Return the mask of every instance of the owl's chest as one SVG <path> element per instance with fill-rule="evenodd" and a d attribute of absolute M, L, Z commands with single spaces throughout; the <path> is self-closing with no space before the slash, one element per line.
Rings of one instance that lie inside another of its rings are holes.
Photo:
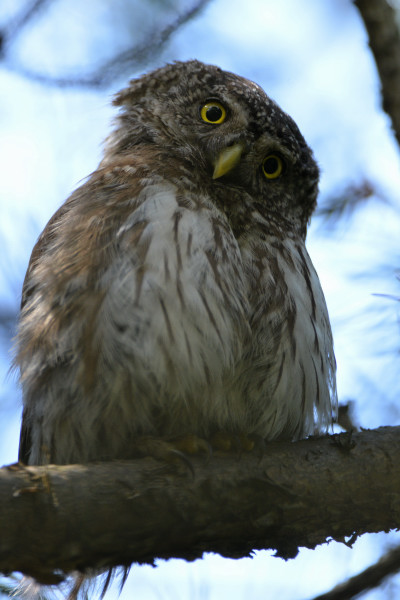
<path fill-rule="evenodd" d="M 118 348 L 118 353 L 127 357 L 126 367 L 135 364 L 135 382 L 151 373 L 155 382 L 154 390 L 167 389 L 166 393 L 187 396 L 189 390 L 195 391 L 197 386 L 217 387 L 227 372 L 232 370 L 241 354 L 249 329 L 248 321 L 249 309 L 247 285 L 239 246 L 225 218 L 207 202 L 207 198 L 182 196 L 171 186 L 153 186 L 142 203 L 116 233 L 118 257 L 104 272 L 102 285 L 108 290 L 103 303 L 102 316 L 106 348 Z"/>
<path fill-rule="evenodd" d="M 313 360 L 309 349 L 314 347 L 320 321 L 326 315 L 316 312 L 311 294 L 313 286 L 319 294 L 319 284 L 303 245 L 271 237 L 267 240 L 250 231 L 244 240 L 237 240 L 224 215 L 198 198 L 190 203 L 179 197 L 172 188 L 154 189 L 148 199 L 116 233 L 119 256 L 104 276 L 107 293 L 103 305 L 104 347 L 112 354 L 110 363 L 118 356 L 119 372 L 129 377 L 133 397 L 140 399 L 143 390 L 163 414 L 166 430 L 173 431 L 178 412 L 180 420 L 189 405 L 198 418 L 236 428 L 251 415 L 255 423 L 259 421 L 266 402 L 272 407 L 268 419 L 275 419 L 275 407 L 301 392 L 304 373 L 312 370 Z M 167 398 L 169 410 L 166 416 L 163 410 Z M 317 325 L 309 318 L 314 314 Z M 169 415 L 173 415 L 173 422 L 169 423 Z"/>
<path fill-rule="evenodd" d="M 244 239 L 237 239 L 226 216 L 205 197 L 179 194 L 174 186 L 160 185 L 147 190 L 146 200 L 118 230 L 116 237 L 120 253 L 119 257 L 105 274 L 105 280 L 111 283 L 104 309 L 114 313 L 113 320 L 126 320 L 121 329 L 134 329 L 135 344 L 154 357 L 153 343 L 164 346 L 173 363 L 185 364 L 195 355 L 212 362 L 219 356 L 230 366 L 243 353 L 248 353 L 261 329 L 265 338 L 267 328 L 271 338 L 279 333 L 279 328 L 284 327 L 288 307 L 301 301 L 307 283 L 301 271 L 302 263 L 296 244 L 284 242 L 272 236 L 267 239 L 250 230 Z M 221 360 L 217 360 L 218 368 L 222 367 Z"/>

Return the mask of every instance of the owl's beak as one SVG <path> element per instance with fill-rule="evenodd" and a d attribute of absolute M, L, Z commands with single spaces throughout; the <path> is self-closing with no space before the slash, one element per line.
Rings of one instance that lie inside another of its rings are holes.
<path fill-rule="evenodd" d="M 214 170 L 212 178 L 216 179 L 224 175 L 230 171 L 236 166 L 240 159 L 244 148 L 244 144 L 240 143 L 236 143 L 223 149 L 219 154 L 214 164 Z"/>

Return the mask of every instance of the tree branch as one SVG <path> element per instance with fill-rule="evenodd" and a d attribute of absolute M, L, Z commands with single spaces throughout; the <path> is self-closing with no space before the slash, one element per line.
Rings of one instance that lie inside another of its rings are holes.
<path fill-rule="evenodd" d="M 11 44 L 18 37 L 28 24 L 31 24 L 33 19 L 37 18 L 41 10 L 43 10 L 45 6 L 51 3 L 51 0 L 33 0 L 31 3 L 23 7 L 17 15 L 13 17 L 7 27 L 3 30 L 2 35 L 5 44 Z"/>
<path fill-rule="evenodd" d="M 152 60 L 154 56 L 160 53 L 174 34 L 188 22 L 196 17 L 206 6 L 210 0 L 197 0 L 193 5 L 179 14 L 174 20 L 159 31 L 155 31 L 149 34 L 143 43 L 135 45 L 128 49 L 123 51 L 90 72 L 81 76 L 51 76 L 31 69 L 10 61 L 5 61 L 5 67 L 31 80 L 47 85 L 53 85 L 59 87 L 93 87 L 100 88 L 109 86 L 120 74 L 127 71 L 134 72 L 142 68 Z"/>
<path fill-rule="evenodd" d="M 362 593 L 372 589 L 378 587 L 387 576 L 392 575 L 400 570 L 400 547 L 395 547 L 386 554 L 376 563 L 355 576 L 350 578 L 345 582 L 338 585 L 330 591 L 315 598 L 312 600 L 348 600 L 357 596 Z"/>
<path fill-rule="evenodd" d="M 354 0 L 355 5 L 358 9 L 364 22 L 369 38 L 369 42 L 377 67 L 382 86 L 382 101 L 383 107 L 391 119 L 393 127 L 397 140 L 400 146 L 400 32 L 396 22 L 396 10 L 385 0 Z"/>
<path fill-rule="evenodd" d="M 283 558 L 295 557 L 299 546 L 312 548 L 331 539 L 345 542 L 346 536 L 356 537 L 365 532 L 387 531 L 398 526 L 400 517 L 400 428 L 387 427 L 372 431 L 315 438 L 295 443 L 269 443 L 262 459 L 251 453 L 239 457 L 215 456 L 208 461 L 197 456 L 192 459 L 194 476 L 185 463 L 165 464 L 151 458 L 85 465 L 29 467 L 17 464 L 0 469 L 0 572 L 22 571 L 43 583 L 57 583 L 67 572 L 137 563 L 153 563 L 154 559 L 175 557 L 190 560 L 201 557 L 204 552 L 217 552 L 224 556 L 237 558 L 249 555 L 255 549 L 273 549 Z"/>

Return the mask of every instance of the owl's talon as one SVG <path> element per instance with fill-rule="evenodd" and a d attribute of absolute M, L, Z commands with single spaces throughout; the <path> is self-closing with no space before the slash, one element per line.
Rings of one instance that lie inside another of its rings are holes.
<path fill-rule="evenodd" d="M 172 448 L 171 447 L 170 452 L 170 453 L 173 457 L 177 458 L 184 463 L 184 464 L 190 471 L 194 479 L 195 475 L 195 471 L 192 463 L 188 457 L 188 456 L 179 450 Z"/>
<path fill-rule="evenodd" d="M 167 440 L 169 443 L 173 445 L 174 448 L 181 451 L 186 454 L 192 455 L 197 454 L 205 454 L 209 457 L 213 456 L 212 455 L 212 445 L 206 440 L 197 436 L 192 434 L 187 435 Z"/>
<path fill-rule="evenodd" d="M 225 432 L 220 431 L 213 435 L 211 439 L 211 444 L 213 448 L 218 451 L 227 452 L 231 451 L 232 447 L 232 435 L 228 434 Z"/>
<path fill-rule="evenodd" d="M 248 452 L 253 451 L 255 447 L 255 442 L 253 438 L 242 434 L 238 436 L 240 445 L 240 451 L 243 452 Z"/>
<path fill-rule="evenodd" d="M 210 441 L 213 449 L 217 451 L 225 452 L 229 452 L 233 451 L 237 453 L 239 458 L 243 452 L 249 452 L 254 450 L 256 446 L 256 441 L 255 437 L 242 434 L 236 434 L 220 431 L 213 435 Z"/>
<path fill-rule="evenodd" d="M 206 454 L 208 461 L 212 455 L 212 447 L 208 441 L 191 434 L 169 439 L 144 436 L 135 439 L 127 458 L 138 457 L 151 457 L 157 460 L 169 463 L 174 462 L 175 464 L 179 462 L 189 469 L 192 475 L 195 475 L 194 468 L 189 456 L 197 454 Z"/>

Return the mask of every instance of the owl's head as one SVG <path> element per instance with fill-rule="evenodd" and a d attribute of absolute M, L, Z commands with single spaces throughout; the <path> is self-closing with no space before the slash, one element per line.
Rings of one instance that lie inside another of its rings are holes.
<path fill-rule="evenodd" d="M 225 194 L 228 186 L 232 198 L 238 198 L 245 208 L 275 222 L 285 221 L 285 226 L 304 237 L 309 219 L 315 207 L 318 188 L 319 171 L 311 152 L 294 121 L 273 102 L 258 85 L 246 79 L 211 65 L 205 65 L 197 60 L 170 64 L 134 80 L 115 97 L 114 104 L 121 107 L 115 132 L 110 136 L 105 156 L 133 153 L 135 146 L 151 144 L 166 160 L 190 171 L 198 185 L 211 186 L 217 198 Z"/>

